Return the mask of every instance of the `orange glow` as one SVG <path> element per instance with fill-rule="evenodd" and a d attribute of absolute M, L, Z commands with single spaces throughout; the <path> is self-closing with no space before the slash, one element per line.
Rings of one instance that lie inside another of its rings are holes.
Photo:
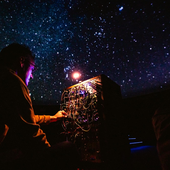
<path fill-rule="evenodd" d="M 73 78 L 76 79 L 80 78 L 81 74 L 79 72 L 75 72 L 74 74 L 73 72 Z"/>

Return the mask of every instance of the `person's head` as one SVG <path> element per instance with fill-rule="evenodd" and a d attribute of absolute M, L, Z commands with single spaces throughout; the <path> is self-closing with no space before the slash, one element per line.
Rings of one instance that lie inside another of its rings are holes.
<path fill-rule="evenodd" d="M 28 85 L 30 78 L 33 78 L 32 74 L 32 70 L 33 72 L 35 66 L 34 61 L 35 57 L 32 53 L 28 46 L 19 44 L 17 43 L 13 43 L 2 49 L 0 53 L 0 65 L 1 67 L 4 66 L 9 68 L 15 71 L 18 76 L 24 81 L 26 85 Z"/>

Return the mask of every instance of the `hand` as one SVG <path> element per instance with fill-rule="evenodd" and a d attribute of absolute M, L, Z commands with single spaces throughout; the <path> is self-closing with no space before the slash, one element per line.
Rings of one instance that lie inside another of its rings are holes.
<path fill-rule="evenodd" d="M 51 119 L 50 122 L 56 122 L 56 121 L 61 119 L 67 117 L 67 113 L 63 110 L 61 110 L 57 112 L 54 116 L 50 116 Z"/>
<path fill-rule="evenodd" d="M 54 116 L 58 119 L 64 118 L 68 116 L 66 112 L 63 110 L 61 110 L 57 112 Z"/>

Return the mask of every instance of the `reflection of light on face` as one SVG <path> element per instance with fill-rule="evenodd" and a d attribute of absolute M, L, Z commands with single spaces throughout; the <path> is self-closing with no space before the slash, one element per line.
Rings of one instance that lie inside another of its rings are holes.
<path fill-rule="evenodd" d="M 73 74 L 73 78 L 76 79 L 80 78 L 80 73 L 76 72 L 74 73 Z"/>
<path fill-rule="evenodd" d="M 34 64 L 29 63 L 31 64 L 30 65 L 27 70 L 26 73 L 25 78 L 25 82 L 28 87 L 28 84 L 31 78 L 32 80 L 33 76 L 32 73 L 34 69 Z"/>

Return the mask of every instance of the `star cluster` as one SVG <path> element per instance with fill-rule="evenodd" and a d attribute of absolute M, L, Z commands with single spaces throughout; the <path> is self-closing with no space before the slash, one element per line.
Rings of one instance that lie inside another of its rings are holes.
<path fill-rule="evenodd" d="M 119 85 L 120 85 L 123 97 L 130 97 L 135 95 L 139 95 L 165 89 L 170 85 L 170 45 L 169 41 L 170 37 L 170 13 L 168 8 L 169 4 L 167 0 L 162 1 L 150 0 L 146 2 L 142 1 L 132 1 L 128 2 L 123 0 L 113 2 L 108 0 L 100 1 L 96 0 L 92 1 L 86 0 L 31 0 L 27 1 L 21 0 L 16 1 L 8 0 L 0 1 L 0 50 L 4 47 L 11 43 L 16 42 L 28 45 L 36 56 L 36 64 L 38 68 L 34 75 L 34 79 L 30 82 L 29 87 L 32 98 L 34 102 L 49 103 L 59 103 L 63 89 L 77 83 L 72 77 L 72 73 L 76 71 L 80 72 L 81 76 L 81 81 L 88 79 L 103 73 Z"/>

